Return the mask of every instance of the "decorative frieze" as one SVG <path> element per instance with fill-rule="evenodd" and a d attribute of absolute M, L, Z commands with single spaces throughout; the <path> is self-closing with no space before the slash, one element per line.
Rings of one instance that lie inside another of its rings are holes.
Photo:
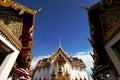
<path fill-rule="evenodd" d="M 101 16 L 102 18 L 102 23 L 103 27 L 104 37 L 111 36 L 112 36 L 112 35 L 108 34 L 112 32 L 113 35 L 116 31 L 117 31 L 117 28 L 116 28 L 120 21 L 120 6 L 116 5 L 111 5 L 103 11 Z M 114 30 L 115 28 L 116 30 Z"/>
<path fill-rule="evenodd" d="M 19 39 L 19 37 L 20 37 L 22 33 L 22 29 L 23 23 L 22 24 L 23 21 L 21 17 L 19 16 L 14 16 L 14 14 L 12 15 L 0 12 L 0 23 L 8 29 L 15 37 Z"/>
<path fill-rule="evenodd" d="M 18 41 L 20 40 L 16 40 L 18 39 L 16 38 L 8 32 L 7 33 L 7 29 L 0 25 L 0 36 L 4 37 L 4 39 L 5 39 L 11 43 L 12 45 L 16 46 L 16 48 L 20 49 L 21 45 L 22 44 Z"/>

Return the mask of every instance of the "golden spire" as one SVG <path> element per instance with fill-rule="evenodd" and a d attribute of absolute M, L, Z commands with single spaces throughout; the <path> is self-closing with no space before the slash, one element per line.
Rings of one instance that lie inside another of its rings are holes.
<path fill-rule="evenodd" d="M 59 48 L 62 48 L 61 42 L 61 38 L 59 38 Z"/>

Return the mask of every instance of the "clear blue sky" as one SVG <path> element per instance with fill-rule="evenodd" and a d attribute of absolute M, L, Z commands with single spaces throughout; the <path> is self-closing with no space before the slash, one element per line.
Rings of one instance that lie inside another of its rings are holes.
<path fill-rule="evenodd" d="M 88 15 L 86 11 L 84 9 L 80 8 L 80 4 L 82 4 L 88 7 L 92 6 L 95 3 L 99 1 L 100 0 L 13 0 L 33 10 L 35 10 L 40 8 L 44 9 L 42 11 L 37 13 L 35 19 L 34 31 L 34 35 L 33 39 L 34 43 L 32 51 L 32 55 L 33 53 L 34 57 L 41 56 L 45 56 L 49 54 L 49 55 L 53 52 L 55 52 L 61 39 L 62 46 L 65 51 L 70 55 L 78 55 L 75 53 L 82 52 L 86 52 L 90 50 L 91 48 L 91 46 L 88 40 L 88 38 L 90 38 L 89 24 L 88 19 Z M 87 52 L 86 54 L 88 54 Z"/>

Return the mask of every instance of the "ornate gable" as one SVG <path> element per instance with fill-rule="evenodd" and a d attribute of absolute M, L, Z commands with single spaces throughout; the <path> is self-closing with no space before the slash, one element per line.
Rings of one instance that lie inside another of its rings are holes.
<path fill-rule="evenodd" d="M 40 60 L 39 61 L 36 66 L 33 72 L 33 80 L 37 79 L 41 79 L 39 80 L 43 79 L 48 80 L 48 79 L 53 80 L 71 80 L 75 79 L 78 80 L 85 79 L 83 80 L 87 79 L 85 70 L 86 66 L 82 60 L 83 59 L 80 59 L 76 57 L 72 57 L 68 55 L 67 54 L 64 50 L 63 50 L 61 45 L 59 45 L 58 48 L 52 56 L 48 58 L 44 58 Z M 74 76 L 79 76 L 75 78 Z M 39 76 L 38 78 L 36 77 Z"/>
<path fill-rule="evenodd" d="M 52 60 L 56 61 L 55 60 L 63 59 L 65 61 L 70 60 L 68 61 L 72 62 L 72 60 L 62 48 L 61 43 L 58 48 L 54 54 L 49 58 L 51 62 Z"/>

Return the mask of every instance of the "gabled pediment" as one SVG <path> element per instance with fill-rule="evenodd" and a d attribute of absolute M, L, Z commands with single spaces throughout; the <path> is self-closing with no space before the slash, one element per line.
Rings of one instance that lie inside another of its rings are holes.
<path fill-rule="evenodd" d="M 67 61 L 67 60 L 71 62 L 72 62 L 72 60 L 62 48 L 62 46 L 60 44 L 59 46 L 55 53 L 49 58 L 51 62 L 53 59 L 54 61 L 59 60 Z"/>

